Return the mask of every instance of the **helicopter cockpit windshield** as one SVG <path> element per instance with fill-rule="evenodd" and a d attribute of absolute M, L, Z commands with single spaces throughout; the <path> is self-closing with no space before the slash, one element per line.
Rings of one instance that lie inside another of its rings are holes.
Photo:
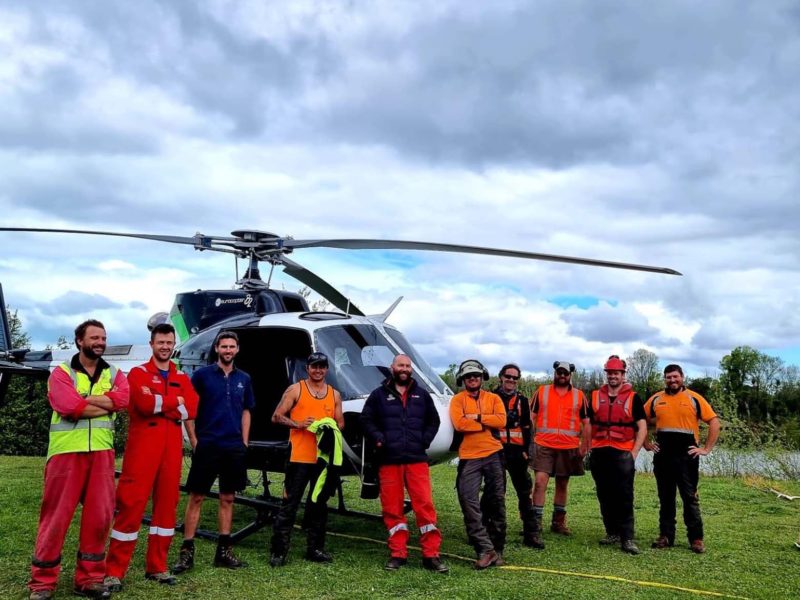
<path fill-rule="evenodd" d="M 378 328 L 370 325 L 343 325 L 322 328 L 315 331 L 315 345 L 317 350 L 326 354 L 329 358 L 328 382 L 338 390 L 344 400 L 367 396 L 370 392 L 381 384 L 390 374 L 389 366 L 397 353 L 394 347 Z M 424 380 L 418 380 L 419 384 L 430 392 L 434 392 Z M 412 361 L 417 365 L 416 359 L 412 356 Z"/>

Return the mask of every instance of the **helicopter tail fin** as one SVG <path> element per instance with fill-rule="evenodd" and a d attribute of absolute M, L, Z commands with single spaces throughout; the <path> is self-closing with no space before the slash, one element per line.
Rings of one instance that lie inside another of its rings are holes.
<path fill-rule="evenodd" d="M 403 298 L 403 296 L 399 296 L 390 306 L 387 310 L 380 314 L 374 315 L 370 315 L 370 318 L 380 322 L 385 322 Z"/>
<path fill-rule="evenodd" d="M 12 349 L 11 338 L 7 312 L 2 289 L 2 284 L 0 284 L 0 319 L 3 323 L 0 323 L 0 356 L 5 355 Z"/>

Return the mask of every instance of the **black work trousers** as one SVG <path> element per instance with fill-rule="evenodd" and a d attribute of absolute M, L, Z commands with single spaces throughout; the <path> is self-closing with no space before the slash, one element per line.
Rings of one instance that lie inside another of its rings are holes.
<path fill-rule="evenodd" d="M 528 467 L 528 460 L 524 455 L 527 449 L 519 445 L 504 445 L 503 457 L 505 469 L 509 476 L 517 496 L 519 513 L 523 526 L 523 534 L 527 536 L 532 535 L 536 530 L 535 518 L 532 501 L 533 482 Z M 483 505 L 483 499 L 481 507 L 485 524 L 488 524 L 487 515 L 491 513 L 488 506 Z M 486 494 L 482 497 L 489 499 Z"/>
<path fill-rule="evenodd" d="M 667 537 L 670 542 L 674 543 L 676 528 L 676 489 L 680 494 L 683 505 L 683 516 L 687 531 L 687 536 L 690 543 L 695 540 L 703 539 L 703 524 L 700 509 L 698 492 L 699 468 L 699 459 L 688 455 L 687 451 L 679 450 L 672 452 L 666 452 L 662 450 L 654 455 L 653 463 L 660 504 L 659 520 L 660 534 Z"/>
<path fill-rule="evenodd" d="M 501 450 L 487 457 L 474 459 L 463 459 L 459 461 L 456 485 L 459 500 L 469 541 L 478 556 L 493 550 L 500 552 L 504 550 L 506 535 L 505 489 L 505 475 Z M 482 482 L 484 490 L 481 498 L 480 491 Z M 487 513 L 483 514 L 482 507 Z"/>
<path fill-rule="evenodd" d="M 617 535 L 623 540 L 634 540 L 634 485 L 635 469 L 634 460 L 630 451 L 624 451 L 611 447 L 603 447 L 591 450 L 590 467 L 596 487 L 596 492 L 605 529 L 608 535 Z"/>
<path fill-rule="evenodd" d="M 287 467 L 284 496 L 273 526 L 273 534 L 271 542 L 271 550 L 273 554 L 284 555 L 288 552 L 292 530 L 298 509 L 307 486 L 313 490 L 317 479 L 322 469 L 322 465 L 290 462 Z M 307 529 L 307 547 L 309 551 L 324 549 L 328 509 L 327 502 L 330 496 L 323 491 L 319 496 L 317 502 L 310 502 L 310 494 L 306 502 L 303 523 Z"/>

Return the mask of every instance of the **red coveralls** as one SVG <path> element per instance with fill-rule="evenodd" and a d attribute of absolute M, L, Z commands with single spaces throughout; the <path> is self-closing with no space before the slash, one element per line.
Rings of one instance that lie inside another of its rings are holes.
<path fill-rule="evenodd" d="M 83 588 L 92 583 L 102 582 L 105 569 L 105 543 L 113 516 L 114 498 L 114 449 L 104 449 L 95 451 L 59 453 L 50 457 L 45 466 L 44 486 L 38 532 L 31 569 L 31 579 L 28 586 L 31 591 L 55 590 L 61 567 L 61 555 L 67 531 L 79 501 L 82 505 L 80 534 L 74 581 L 76 587 Z M 88 403 L 77 391 L 69 375 L 59 367 L 52 372 L 48 382 L 48 399 L 54 411 L 66 419 L 79 420 Z M 115 412 L 127 406 L 129 393 L 127 380 L 122 372 L 118 370 L 111 390 L 102 393 L 113 401 Z M 82 369 L 74 357 L 72 369 Z M 99 394 L 96 388 L 92 386 L 92 393 Z M 107 364 L 101 360 L 98 369 Z"/>
<path fill-rule="evenodd" d="M 132 369 L 128 376 L 131 392 L 129 431 L 116 498 L 117 515 L 114 521 L 105 574 L 122 579 L 127 571 L 137 540 L 145 507 L 152 491 L 153 503 L 146 558 L 146 574 L 167 572 L 167 555 L 174 534 L 180 482 L 183 440 L 181 421 L 196 418 L 198 397 L 188 376 L 179 370 L 170 361 L 167 379 L 163 377 L 152 359 L 148 362 Z M 183 398 L 183 406 L 178 401 L 179 397 Z"/>

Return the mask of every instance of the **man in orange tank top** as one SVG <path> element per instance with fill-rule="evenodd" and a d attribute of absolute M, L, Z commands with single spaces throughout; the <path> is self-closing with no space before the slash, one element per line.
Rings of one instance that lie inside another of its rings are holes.
<path fill-rule="evenodd" d="M 586 412 L 586 399 L 584 393 L 571 385 L 571 375 L 576 366 L 566 361 L 558 361 L 553 364 L 554 372 L 553 384 L 540 387 L 532 399 L 531 410 L 533 424 L 535 428 L 533 468 L 535 472 L 533 499 L 536 526 L 531 545 L 536 548 L 544 548 L 541 536 L 541 524 L 547 487 L 550 477 L 555 475 L 556 481 L 551 531 L 564 535 L 572 535 L 566 524 L 566 509 L 569 477 L 584 474 L 583 460 L 590 446 L 590 433 L 589 422 Z"/>
<path fill-rule="evenodd" d="M 285 392 L 272 417 L 272 422 L 289 427 L 291 454 L 285 476 L 284 497 L 273 527 L 270 566 L 277 567 L 286 565 L 292 529 L 299 506 L 307 486 L 314 487 L 323 467 L 317 464 L 317 437 L 307 429 L 314 422 L 327 417 L 335 420 L 340 430 L 345 426 L 340 393 L 325 382 L 329 364 L 327 356 L 320 352 L 314 352 L 307 358 L 307 378 L 290 386 Z M 304 522 L 307 526 L 307 560 L 325 563 L 333 561 L 331 555 L 324 550 L 328 494 L 324 490 L 315 502 L 307 501 Z"/>

